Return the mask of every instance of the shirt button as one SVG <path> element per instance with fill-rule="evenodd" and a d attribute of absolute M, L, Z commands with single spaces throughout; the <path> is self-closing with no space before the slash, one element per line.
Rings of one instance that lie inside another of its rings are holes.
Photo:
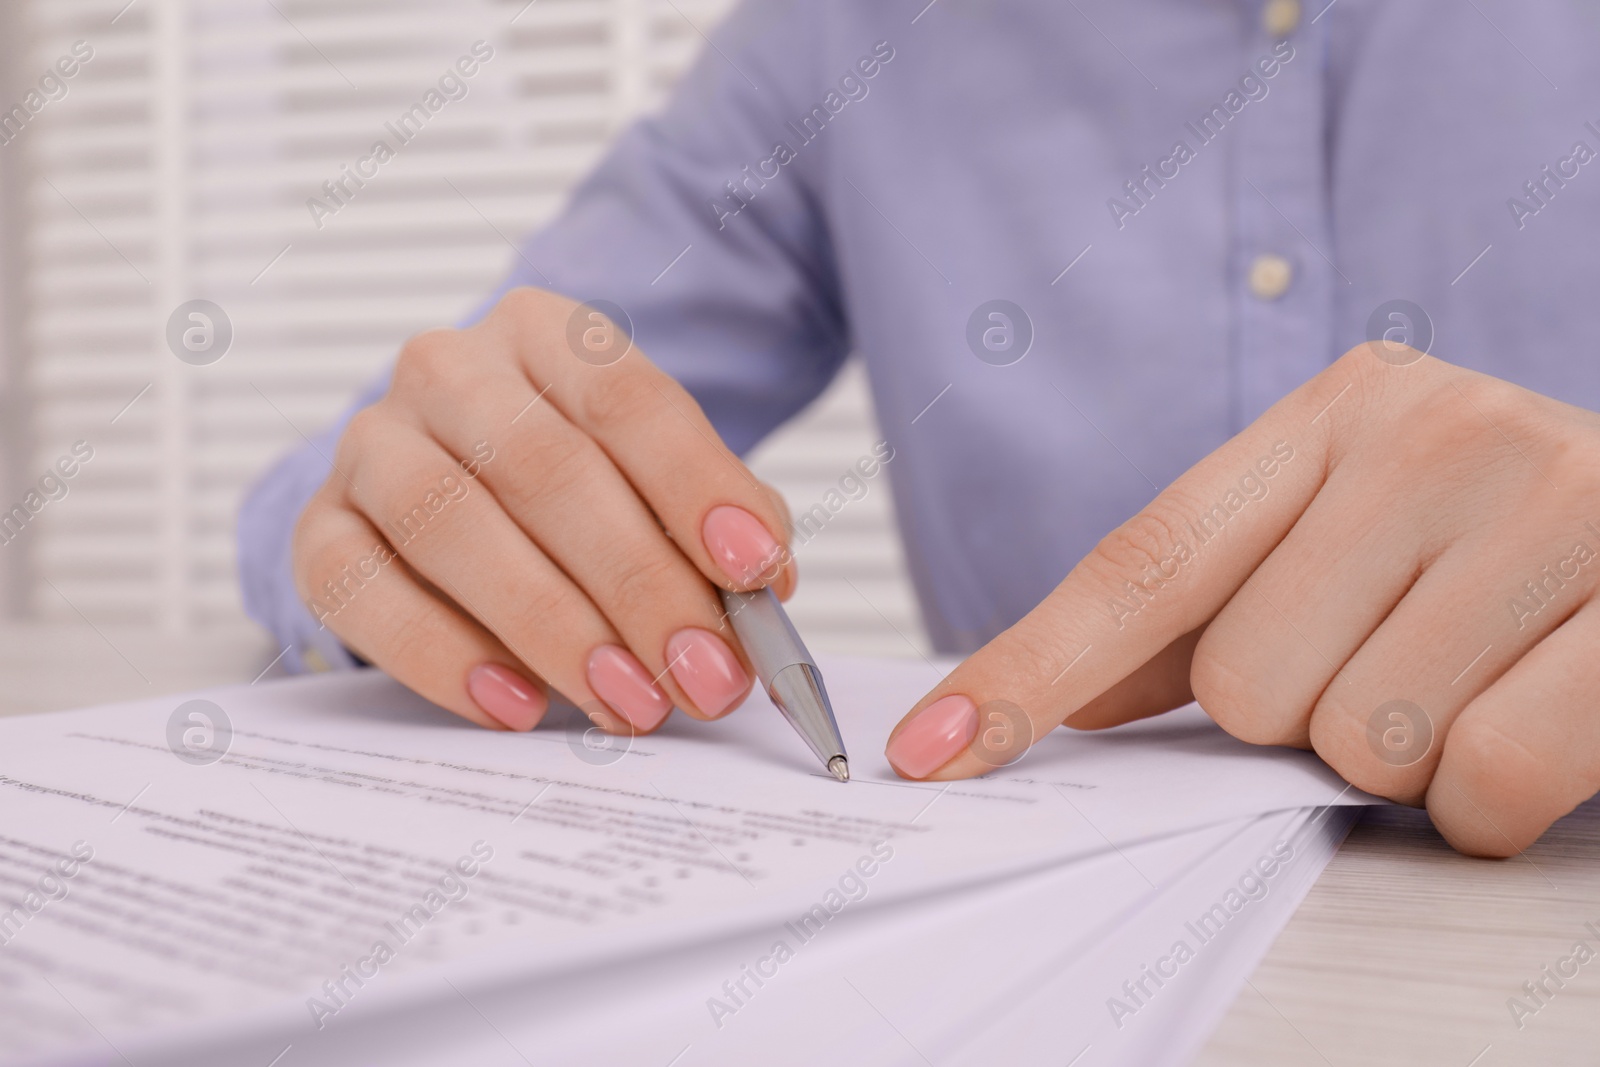
<path fill-rule="evenodd" d="M 1276 39 L 1285 38 L 1296 29 L 1301 19 L 1301 0 L 1268 0 L 1263 10 L 1262 19 L 1263 28 L 1268 35 Z"/>
<path fill-rule="evenodd" d="M 1289 261 L 1281 256 L 1273 254 L 1262 254 L 1253 261 L 1249 271 L 1248 284 L 1253 295 L 1262 300 L 1274 300 L 1282 296 L 1290 286 L 1293 276 L 1293 268 Z"/>

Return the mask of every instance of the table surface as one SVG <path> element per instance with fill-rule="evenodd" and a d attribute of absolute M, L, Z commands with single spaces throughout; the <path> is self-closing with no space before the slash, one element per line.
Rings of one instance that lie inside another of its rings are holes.
<path fill-rule="evenodd" d="M 1600 1065 L 1600 803 L 1591 802 L 1560 823 L 1523 857 L 1502 861 L 1471 860 L 1450 850 L 1419 810 L 1379 808 L 1365 814 L 1249 981 L 1196 1062 L 1203 1067 L 1297 1064 L 1492 1067 L 1511 1064 Z M 254 680 L 279 651 L 256 631 L 221 627 L 198 635 L 171 636 L 150 628 L 64 626 L 0 627 L 0 715 L 46 711 Z M 1567 978 L 1557 971 L 1583 941 L 1595 955 Z M 1543 981 L 1552 994 L 1529 1000 L 1523 983 Z M 1519 996 L 1533 1011 L 1514 1016 L 1509 1003 Z"/>

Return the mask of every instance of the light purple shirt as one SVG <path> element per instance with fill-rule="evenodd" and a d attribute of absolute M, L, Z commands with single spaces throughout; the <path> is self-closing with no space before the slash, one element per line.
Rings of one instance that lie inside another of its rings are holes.
<path fill-rule="evenodd" d="M 893 0 L 750 0 L 723 25 L 664 113 L 629 129 L 552 224 L 529 239 L 505 288 L 528 283 L 624 308 L 642 351 L 691 389 L 731 447 L 744 452 L 823 390 L 851 351 L 866 361 L 881 427 L 897 456 L 889 468 L 912 572 L 933 642 L 941 652 L 971 651 L 1032 608 L 1100 538 L 1181 473 L 1347 349 L 1386 330 L 1441 357 L 1590 409 L 1600 408 L 1600 144 L 1600 6 L 1568 0 L 1309 0 L 1286 41 L 1265 30 L 1262 0 Z M 304 648 L 337 665 L 353 662 L 296 598 L 288 566 L 289 530 L 326 470 L 342 422 L 274 467 L 244 504 L 239 531 L 246 607 L 292 649 L 285 662 L 299 669 Z M 351 410 L 381 396 L 380 381 Z"/>

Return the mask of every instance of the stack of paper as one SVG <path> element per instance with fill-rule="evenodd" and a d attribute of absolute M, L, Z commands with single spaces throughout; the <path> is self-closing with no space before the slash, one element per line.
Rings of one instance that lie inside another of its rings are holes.
<path fill-rule="evenodd" d="M 839 661 L 823 664 L 852 756 L 853 782 L 834 782 L 762 697 L 716 725 L 677 720 L 649 739 L 606 739 L 579 721 L 522 735 L 486 732 L 457 722 L 374 672 L 288 681 L 0 723 L 0 1060 L 6 1063 L 317 1064 L 1011 1064 L 1182 1063 L 1195 1051 L 1337 846 L 1360 795 L 1309 754 L 1236 743 L 1194 708 L 1096 735 L 1061 732 L 982 781 L 932 785 L 899 781 L 880 756 L 890 726 L 938 677 L 923 663 Z"/>

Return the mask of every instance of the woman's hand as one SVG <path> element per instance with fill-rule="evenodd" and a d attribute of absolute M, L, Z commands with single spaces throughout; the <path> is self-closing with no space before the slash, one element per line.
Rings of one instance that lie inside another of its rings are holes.
<path fill-rule="evenodd" d="M 1462 851 L 1488 855 L 1514 854 L 1600 787 L 1600 448 L 1600 416 L 1384 342 L 1355 348 L 1173 483 L 1139 514 L 1106 537 L 1035 610 L 960 666 L 898 726 L 886 750 L 897 771 L 911 778 L 962 779 L 1003 765 L 1058 724 L 1097 729 L 1167 710 L 1194 698 L 1230 733 L 1249 742 L 1312 748 L 1353 785 L 1427 809 L 1445 838 Z"/>
<path fill-rule="evenodd" d="M 510 292 L 479 326 L 421 334 L 403 347 L 388 395 L 356 416 L 338 444 L 333 472 L 300 518 L 292 547 L 297 588 L 313 612 L 350 648 L 428 699 L 486 727 L 526 731 L 543 717 L 552 686 L 608 731 L 642 734 L 658 727 L 674 705 L 700 719 L 715 718 L 741 703 L 753 675 L 724 618 L 714 583 L 741 590 L 770 583 L 785 596 L 795 581 L 782 503 L 722 443 L 689 394 L 634 349 L 628 336 L 596 309 L 535 289 Z"/>

